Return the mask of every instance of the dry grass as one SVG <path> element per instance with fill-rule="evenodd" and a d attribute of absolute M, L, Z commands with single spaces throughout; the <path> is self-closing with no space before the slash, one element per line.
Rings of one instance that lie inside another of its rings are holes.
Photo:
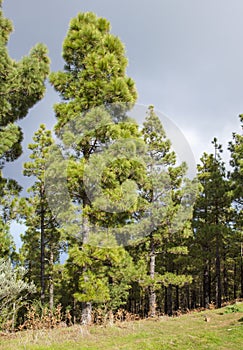
<path fill-rule="evenodd" d="M 196 349 L 243 350 L 243 340 L 242 336 L 243 328 L 243 312 L 236 310 L 232 310 L 235 312 L 226 313 L 224 308 L 219 310 L 214 310 L 190 313 L 179 317 L 171 318 L 165 316 L 152 319 L 124 322 L 118 322 L 114 325 L 85 327 L 85 326 L 60 327 L 55 329 L 35 330 L 22 331 L 15 334 L 2 335 L 0 338 L 0 350 L 30 349 L 47 350 L 81 350 L 110 350 L 108 349 L 142 350 L 179 349 L 183 350 Z"/>

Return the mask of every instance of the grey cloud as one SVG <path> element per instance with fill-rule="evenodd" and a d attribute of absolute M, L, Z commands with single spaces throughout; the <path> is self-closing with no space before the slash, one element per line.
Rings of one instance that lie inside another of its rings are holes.
<path fill-rule="evenodd" d="M 10 55 L 18 59 L 26 53 L 38 41 L 46 43 L 49 47 L 53 70 L 62 69 L 63 62 L 61 58 L 62 42 L 68 28 L 69 20 L 80 11 L 93 11 L 109 20 L 112 26 L 112 32 L 120 37 L 125 44 L 129 61 L 128 74 L 135 79 L 139 95 L 139 104 L 154 104 L 157 109 L 164 113 L 183 130 L 189 128 L 200 135 L 200 143 L 196 146 L 202 150 L 202 139 L 206 148 L 213 137 L 222 134 L 222 126 L 226 125 L 234 131 L 238 128 L 238 114 L 243 112 L 243 29 L 242 25 L 243 5 L 242 0 L 182 0 L 124 0 L 120 2 L 112 0 L 45 0 L 41 1 L 31 0 L 5 0 L 3 7 L 5 15 L 13 20 L 16 29 L 9 42 Z M 25 135 L 25 145 L 31 141 L 31 136 L 43 119 L 51 127 L 55 122 L 52 106 L 59 98 L 49 87 L 46 98 L 34 108 L 23 123 Z M 225 139 L 220 142 L 228 143 Z"/>

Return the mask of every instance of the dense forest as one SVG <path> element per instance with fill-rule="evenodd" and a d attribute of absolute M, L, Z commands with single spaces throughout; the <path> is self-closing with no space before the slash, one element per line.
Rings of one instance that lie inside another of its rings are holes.
<path fill-rule="evenodd" d="M 194 180 L 188 177 L 188 165 L 179 160 L 152 105 L 148 107 L 143 125 L 139 125 L 129 114 L 138 99 L 135 82 L 126 75 L 127 61 L 124 47 L 119 38 L 111 34 L 110 22 L 91 13 L 81 13 L 71 20 L 63 45 L 62 55 L 65 63 L 62 71 L 51 72 L 47 48 L 40 43 L 18 62 L 10 58 L 7 49 L 9 36 L 13 28 L 12 23 L 0 11 L 0 159 L 1 163 L 0 184 L 1 200 L 0 225 L 0 329 L 28 328 L 35 317 L 65 322 L 69 325 L 76 323 L 88 324 L 116 317 L 124 318 L 129 314 L 138 317 L 153 317 L 159 314 L 173 315 L 190 309 L 220 307 L 227 301 L 243 297 L 243 136 L 232 131 L 232 138 L 228 143 L 230 158 L 229 164 L 224 164 L 222 147 L 215 137 L 212 141 L 212 153 L 203 153 Z M 22 153 L 21 143 L 24 136 L 17 122 L 28 114 L 29 109 L 44 97 L 47 78 L 61 99 L 54 107 L 56 122 L 53 135 L 42 122 L 33 136 L 33 141 L 29 146 L 30 154 L 29 161 L 23 164 L 23 174 L 31 179 L 28 194 L 25 198 L 16 179 L 4 178 L 3 173 L 5 165 L 16 160 Z M 21 235 L 22 245 L 18 253 L 10 232 L 11 221 L 22 222 L 27 229 Z M 243 114 L 238 117 L 243 129 Z"/>

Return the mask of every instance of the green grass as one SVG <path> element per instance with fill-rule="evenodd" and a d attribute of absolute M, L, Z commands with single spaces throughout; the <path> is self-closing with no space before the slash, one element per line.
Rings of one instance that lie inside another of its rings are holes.
<path fill-rule="evenodd" d="M 68 328 L 62 328 L 51 330 L 24 331 L 13 334 L 0 336 L 0 350 L 30 349 L 37 350 L 107 350 L 111 349 L 116 350 L 124 349 L 125 350 L 168 350 L 173 349 L 188 350 L 192 349 L 243 350 L 243 304 L 238 304 L 232 311 L 226 308 L 218 310 L 198 312 L 191 313 L 177 318 L 172 318 L 162 317 L 155 320 L 143 320 L 132 322 L 125 322 L 118 325 L 103 327 L 99 326 L 87 327 L 75 326 Z M 204 320 L 206 315 L 209 322 Z"/>

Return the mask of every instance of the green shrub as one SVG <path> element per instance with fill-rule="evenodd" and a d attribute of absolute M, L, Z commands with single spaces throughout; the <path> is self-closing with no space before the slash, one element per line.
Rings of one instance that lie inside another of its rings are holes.
<path fill-rule="evenodd" d="M 238 303 L 231 305 L 230 305 L 226 307 L 224 313 L 227 314 L 241 312 L 243 312 L 243 305 L 241 304 L 236 304 Z"/>

